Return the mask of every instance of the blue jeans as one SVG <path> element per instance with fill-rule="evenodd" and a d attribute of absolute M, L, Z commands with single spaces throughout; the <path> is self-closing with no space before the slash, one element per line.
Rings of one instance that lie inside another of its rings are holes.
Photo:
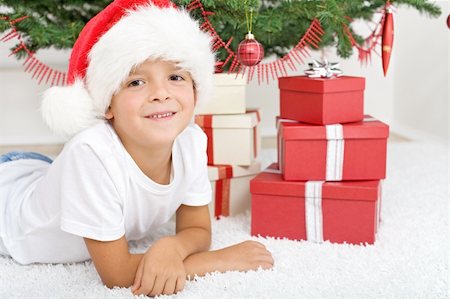
<path fill-rule="evenodd" d="M 50 163 L 54 162 L 49 158 L 48 157 L 38 153 L 32 152 L 27 152 L 13 151 L 0 156 L 0 164 L 3 163 L 11 161 L 19 160 L 24 159 L 34 159 L 44 161 Z"/>

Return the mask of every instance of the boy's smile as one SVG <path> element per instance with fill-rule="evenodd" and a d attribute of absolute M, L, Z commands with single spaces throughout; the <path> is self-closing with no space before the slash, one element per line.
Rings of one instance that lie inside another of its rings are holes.
<path fill-rule="evenodd" d="M 173 112 L 167 111 L 169 112 L 160 112 L 154 113 L 150 115 L 146 116 L 148 118 L 154 120 L 164 120 L 171 119 L 176 113 L 177 112 Z"/>

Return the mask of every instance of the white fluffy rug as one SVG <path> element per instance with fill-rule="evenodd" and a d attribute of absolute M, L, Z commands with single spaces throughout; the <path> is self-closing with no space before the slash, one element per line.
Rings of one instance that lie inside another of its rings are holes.
<path fill-rule="evenodd" d="M 276 266 L 271 270 L 265 271 L 214 273 L 187 283 L 185 290 L 176 296 L 161 296 L 165 298 L 335 298 L 427 298 L 449 298 L 449 190 L 448 147 L 441 144 L 405 142 L 390 144 L 388 156 L 388 177 L 383 186 L 382 222 L 376 244 L 368 247 L 325 243 L 321 244 L 284 240 L 253 238 L 249 235 L 250 213 L 213 222 L 213 248 L 219 248 L 248 239 L 256 239 L 264 243 L 273 254 Z M 129 289 L 108 289 L 102 285 L 91 262 L 68 265 L 42 265 L 20 266 L 8 258 L 0 258 L 0 298 L 133 298 Z M 145 249 L 156 237 L 173 232 L 173 224 L 167 224 L 152 239 L 140 244 L 133 244 L 136 250 Z"/>

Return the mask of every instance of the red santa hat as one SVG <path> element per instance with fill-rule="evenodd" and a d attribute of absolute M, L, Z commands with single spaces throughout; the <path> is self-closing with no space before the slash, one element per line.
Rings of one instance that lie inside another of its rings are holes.
<path fill-rule="evenodd" d="M 115 0 L 86 24 L 74 45 L 70 59 L 68 75 L 68 86 L 50 88 L 44 93 L 41 109 L 44 120 L 55 133 L 71 136 L 103 119 L 113 96 L 133 68 L 148 59 L 160 59 L 176 62 L 179 67 L 190 72 L 194 82 L 197 98 L 197 105 L 210 98 L 214 69 L 215 57 L 211 49 L 212 37 L 200 29 L 198 24 L 185 10 L 176 8 L 169 0 Z"/>

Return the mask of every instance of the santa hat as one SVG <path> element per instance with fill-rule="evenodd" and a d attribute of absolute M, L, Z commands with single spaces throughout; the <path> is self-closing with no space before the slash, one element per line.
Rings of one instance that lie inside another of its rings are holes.
<path fill-rule="evenodd" d="M 148 59 L 159 59 L 176 62 L 178 66 L 190 73 L 194 81 L 198 105 L 210 97 L 214 70 L 215 57 L 211 49 L 211 36 L 200 30 L 198 23 L 184 10 L 176 8 L 169 0 L 115 0 L 86 24 L 75 43 L 71 54 L 68 73 L 68 86 L 50 88 L 44 93 L 41 109 L 44 120 L 55 133 L 73 135 L 103 119 L 113 96 L 133 68 Z"/>

